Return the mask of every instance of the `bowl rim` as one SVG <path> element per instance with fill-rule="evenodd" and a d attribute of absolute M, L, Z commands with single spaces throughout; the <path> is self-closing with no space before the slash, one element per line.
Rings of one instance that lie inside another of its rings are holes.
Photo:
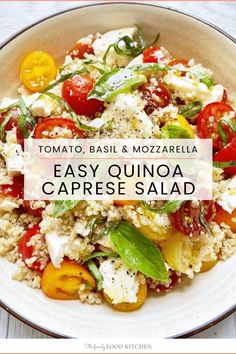
<path fill-rule="evenodd" d="M 61 15 L 67 13 L 85 8 L 106 6 L 113 5 L 129 5 L 149 7 L 153 7 L 171 11 L 194 19 L 212 28 L 216 31 L 220 33 L 230 40 L 236 45 L 236 39 L 227 32 L 223 30 L 217 26 L 203 19 L 184 11 L 173 8 L 172 7 L 146 3 L 133 1 L 109 1 L 107 2 L 102 2 L 90 4 L 86 4 L 70 8 L 54 13 L 39 20 L 29 25 L 22 28 L 22 30 L 16 32 L 6 40 L 1 43 L 0 47 L 0 51 L 12 41 L 18 37 L 25 32 L 38 25 L 50 19 Z M 210 328 L 225 319 L 236 311 L 236 301 L 235 304 L 216 317 L 194 328 L 170 337 L 165 337 L 168 339 L 183 338 L 187 338 L 191 336 L 199 333 L 205 330 Z M 11 315 L 25 324 L 36 330 L 40 331 L 40 332 L 55 338 L 67 338 L 71 339 L 74 337 L 70 337 L 44 327 L 37 324 L 33 321 L 29 320 L 21 315 L 16 311 L 5 303 L 0 299 L 0 307 L 7 311 Z"/>

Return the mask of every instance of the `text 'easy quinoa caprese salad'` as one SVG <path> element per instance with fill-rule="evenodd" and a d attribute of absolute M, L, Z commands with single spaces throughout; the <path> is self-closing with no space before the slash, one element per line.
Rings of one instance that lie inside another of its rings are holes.
<path fill-rule="evenodd" d="M 18 89 L 19 99 L 2 98 L 0 106 L 0 254 L 18 266 L 12 278 L 25 281 L 33 288 L 41 288 L 45 295 L 53 299 L 78 300 L 91 304 L 99 304 L 105 301 L 118 311 L 131 311 L 140 307 L 146 299 L 148 292 L 161 292 L 170 291 L 185 277 L 193 278 L 197 273 L 207 271 L 236 252 L 236 114 L 226 89 L 214 80 L 212 71 L 190 58 L 174 58 L 166 48 L 157 45 L 158 35 L 151 44 L 146 42 L 142 30 L 138 25 L 101 34 L 91 34 L 79 40 L 67 54 L 63 65 L 58 68 L 50 54 L 40 51 L 27 54 L 20 65 L 20 78 L 23 85 Z M 213 139 L 213 201 L 115 201 L 28 201 L 23 199 L 24 173 L 24 139 L 62 138 L 69 139 L 104 138 Z"/>

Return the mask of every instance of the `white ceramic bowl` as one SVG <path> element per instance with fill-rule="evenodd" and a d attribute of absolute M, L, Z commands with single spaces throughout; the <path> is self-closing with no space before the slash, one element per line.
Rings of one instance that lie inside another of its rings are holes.
<path fill-rule="evenodd" d="M 210 326 L 224 318 L 235 310 L 236 288 L 236 280 L 235 273 L 236 255 L 225 262 L 219 264 L 207 273 L 198 275 L 195 279 L 179 286 L 170 293 L 158 296 L 151 296 L 140 310 L 132 313 L 122 313 L 114 311 L 108 306 L 94 306 L 84 305 L 77 301 L 55 301 L 45 297 L 41 291 L 28 288 L 25 284 L 10 280 L 13 265 L 0 257 L 0 300 L 3 307 L 20 319 L 43 332 L 56 336 L 84 338 L 133 337 L 143 338 L 152 337 L 176 337 L 190 335 Z M 16 35 L 3 45 L 0 51 L 0 62 L 5 64 L 0 67 L 0 97 L 16 94 L 16 89 L 19 85 L 18 74 L 19 63 L 26 53 L 33 50 L 45 50 L 52 54 L 58 64 L 62 63 L 65 52 L 81 37 L 90 33 L 101 32 L 140 23 L 151 40 L 157 31 L 161 32 L 160 42 L 177 57 L 194 58 L 213 70 L 216 78 L 233 94 L 233 88 L 235 84 L 235 71 L 236 49 L 235 40 L 218 29 L 200 20 L 173 10 L 144 4 L 126 3 L 107 3 L 87 6 L 63 12 L 39 22 Z"/>

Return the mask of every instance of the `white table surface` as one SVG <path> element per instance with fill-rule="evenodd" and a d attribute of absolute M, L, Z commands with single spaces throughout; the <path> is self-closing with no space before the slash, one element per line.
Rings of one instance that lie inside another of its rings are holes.
<path fill-rule="evenodd" d="M 35 1 L 10 2 L 0 1 L 0 44 L 12 35 L 23 28 L 44 17 L 62 10 L 78 6 L 88 2 L 84 1 L 49 1 L 45 2 Z M 212 2 L 207 1 L 203 2 L 195 2 L 187 1 L 183 2 L 177 1 L 172 2 L 168 1 L 154 1 L 154 3 L 179 9 L 202 18 L 218 26 L 236 38 L 236 2 Z M 2 309 L 0 309 L 0 338 L 50 338 L 39 332 L 34 330 L 17 320 Z M 236 314 L 229 317 L 217 325 L 193 337 L 202 338 L 236 338 Z"/>

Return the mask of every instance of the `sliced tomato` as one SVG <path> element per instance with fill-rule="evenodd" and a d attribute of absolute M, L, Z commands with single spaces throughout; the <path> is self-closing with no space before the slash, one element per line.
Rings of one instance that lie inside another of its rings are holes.
<path fill-rule="evenodd" d="M 11 110 L 11 117 L 5 127 L 5 131 L 10 131 L 14 129 L 16 126 L 16 132 L 17 140 L 18 144 L 23 145 L 24 139 L 23 135 L 19 126 L 19 122 L 18 120 L 20 113 L 19 115 L 19 110 L 16 108 L 15 108 Z M 0 125 L 1 125 L 5 118 L 8 113 L 9 112 L 5 112 L 1 114 L 0 115 Z"/>
<path fill-rule="evenodd" d="M 216 214 L 214 218 L 214 221 L 219 225 L 222 223 L 224 223 L 229 226 L 232 232 L 236 233 L 236 210 L 235 208 L 231 214 L 223 209 L 220 205 L 216 204 Z"/>
<path fill-rule="evenodd" d="M 169 282 L 167 283 L 157 282 L 159 281 L 153 281 L 152 279 L 148 279 L 147 282 L 149 289 L 153 290 L 159 293 L 159 292 L 163 292 L 171 290 L 174 286 L 181 282 L 181 277 L 180 273 L 177 273 L 176 271 L 169 269 L 168 274 L 169 278 Z"/>
<path fill-rule="evenodd" d="M 95 99 L 88 99 L 88 94 L 92 89 L 95 83 L 94 79 L 88 75 L 76 75 L 72 78 L 64 81 L 62 88 L 62 96 L 76 113 L 80 115 L 84 115 L 90 117 L 94 117 L 97 112 L 103 111 L 104 105 L 102 101 Z"/>
<path fill-rule="evenodd" d="M 72 59 L 78 58 L 79 59 L 85 59 L 85 54 L 94 54 L 93 48 L 92 48 L 91 44 L 81 43 L 83 42 L 78 42 L 68 51 L 68 55 L 70 55 Z"/>
<path fill-rule="evenodd" d="M 33 137 L 36 139 L 42 139 L 44 138 L 49 139 L 64 138 L 62 137 L 68 138 L 68 133 L 62 130 L 67 129 L 73 134 L 69 137 L 71 138 L 84 138 L 85 136 L 84 132 L 78 128 L 77 128 L 75 124 L 72 120 L 68 119 L 60 118 L 47 118 L 42 121 L 36 126 Z"/>
<path fill-rule="evenodd" d="M 32 203 L 35 201 L 24 200 L 23 203 L 23 205 L 26 211 L 30 214 L 36 217 L 42 217 L 42 213 L 44 210 L 45 209 L 41 207 L 39 208 L 34 208 L 32 205 Z"/>
<path fill-rule="evenodd" d="M 144 109 L 145 111 L 148 115 L 152 113 L 155 109 L 159 108 L 163 108 L 170 104 L 171 100 L 171 95 L 169 91 L 166 86 L 159 82 L 152 80 L 140 86 L 140 90 L 142 93 L 143 97 L 147 102 L 147 103 Z"/>
<path fill-rule="evenodd" d="M 223 148 L 217 152 L 215 154 L 213 158 L 214 161 L 225 162 L 233 161 L 236 162 L 236 139 L 235 137 L 232 141 Z M 236 174 L 236 166 L 232 166 L 234 167 L 228 167 L 224 168 L 224 172 L 227 174 L 232 175 Z"/>
<path fill-rule="evenodd" d="M 26 264 L 29 269 L 36 271 L 42 271 L 46 266 L 49 261 L 49 257 L 46 255 L 43 257 L 37 257 L 33 245 L 28 245 L 33 236 L 40 234 L 42 237 L 40 241 L 45 242 L 43 235 L 42 236 L 40 232 L 40 228 L 39 224 L 35 224 L 35 225 L 28 229 L 20 240 L 18 244 L 18 251 L 21 255 L 24 262 L 28 259 L 30 259 L 34 256 L 38 258 L 30 265 Z"/>
<path fill-rule="evenodd" d="M 6 184 L 0 185 L 0 192 L 6 195 L 12 196 L 12 197 L 21 199 L 23 198 L 24 190 L 24 177 L 23 175 L 13 176 L 13 183 L 11 184 Z"/>
<path fill-rule="evenodd" d="M 207 105 L 199 114 L 197 121 L 197 130 L 200 138 L 208 138 L 213 139 L 213 145 L 214 149 L 219 149 L 223 147 L 223 143 L 219 133 L 218 124 L 220 119 L 224 117 L 224 115 L 230 112 L 234 112 L 232 107 L 223 102 L 215 102 Z M 222 126 L 227 136 L 227 141 L 230 142 L 236 135 L 228 125 L 222 122 Z M 233 118 L 236 124 L 236 114 Z"/>
<path fill-rule="evenodd" d="M 170 54 L 165 48 L 161 47 L 152 47 L 145 49 L 143 52 L 143 62 L 146 63 L 156 63 L 165 64 L 169 63 L 171 59 L 171 55 Z"/>
<path fill-rule="evenodd" d="M 177 230 L 188 236 L 198 236 L 201 232 L 205 232 L 206 230 L 202 224 L 200 218 L 200 213 L 202 213 L 206 222 L 208 222 L 212 220 L 215 214 L 215 203 L 212 201 L 203 201 L 199 202 L 199 204 L 195 206 L 191 201 L 186 201 L 188 202 L 183 203 L 181 207 L 175 212 L 169 214 L 170 221 Z"/>

